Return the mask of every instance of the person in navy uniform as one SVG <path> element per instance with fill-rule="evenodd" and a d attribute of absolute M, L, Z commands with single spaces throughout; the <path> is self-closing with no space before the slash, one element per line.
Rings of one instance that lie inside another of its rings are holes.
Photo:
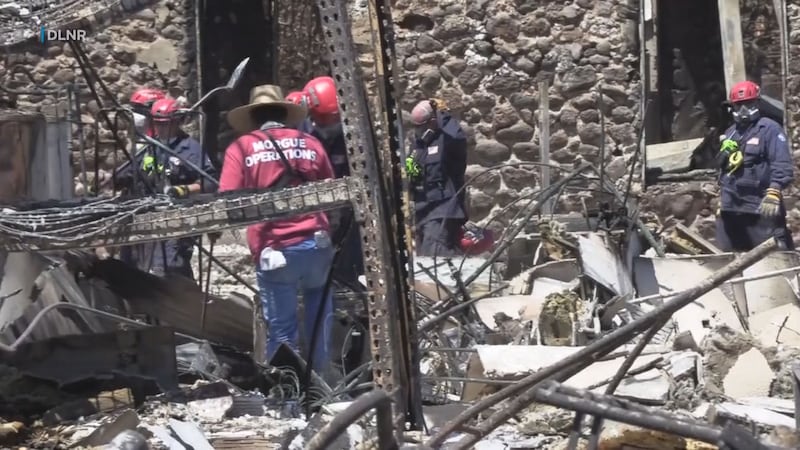
<path fill-rule="evenodd" d="M 721 138 L 721 147 L 718 159 L 721 170 L 719 179 L 720 189 L 720 204 L 716 226 L 717 245 L 724 251 L 748 251 L 771 237 L 777 238 L 782 248 L 789 250 L 794 249 L 793 240 L 786 223 L 786 211 L 782 199 L 782 192 L 793 182 L 793 162 L 788 140 L 781 125 L 775 121 L 762 115 L 759 110 L 760 90 L 758 85 L 749 80 L 733 85 L 729 97 L 734 123 Z"/>
<path fill-rule="evenodd" d="M 286 99 L 297 104 L 306 105 L 308 109 L 308 118 L 297 128 L 319 139 L 324 147 L 334 170 L 335 178 L 350 176 L 350 169 L 339 107 L 339 100 L 335 80 L 327 75 L 311 79 L 299 94 L 292 94 Z M 356 285 L 359 276 L 364 274 L 364 263 L 359 226 L 354 221 L 354 213 L 350 207 L 328 213 L 332 223 L 333 235 L 340 239 L 340 234 L 345 232 L 342 228 L 348 221 L 352 224 L 343 239 L 339 255 L 333 274 L 336 279 L 351 285 Z"/>
<path fill-rule="evenodd" d="M 128 188 L 130 194 L 140 196 L 158 194 L 167 194 L 173 197 L 182 198 L 194 193 L 209 192 L 215 189 L 198 172 L 187 165 L 186 160 L 215 177 L 215 170 L 208 156 L 204 156 L 202 149 L 198 141 L 186 134 L 179 126 L 183 117 L 178 101 L 171 98 L 156 100 L 151 109 L 151 119 L 153 127 L 153 137 L 174 151 L 175 155 L 171 155 L 156 146 L 149 146 L 135 158 L 135 164 L 125 166 L 115 173 L 116 188 Z M 192 237 L 135 245 L 121 248 L 120 259 L 144 271 L 160 276 L 176 274 L 192 278 L 191 258 L 194 246 Z M 137 182 L 135 191 L 130 189 L 133 185 L 134 170 L 139 170 L 147 187 Z"/>
<path fill-rule="evenodd" d="M 464 187 L 467 162 L 467 138 L 457 119 L 450 114 L 442 100 L 433 99 L 420 102 L 412 109 L 411 120 L 415 130 L 414 149 L 406 160 L 406 170 L 412 184 L 412 195 L 415 206 L 415 230 L 416 254 L 422 256 L 451 257 L 461 255 L 460 241 L 462 227 L 467 220 Z"/>

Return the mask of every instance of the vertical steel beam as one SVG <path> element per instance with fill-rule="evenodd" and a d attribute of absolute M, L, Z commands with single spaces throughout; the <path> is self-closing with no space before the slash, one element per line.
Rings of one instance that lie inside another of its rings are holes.
<path fill-rule="evenodd" d="M 403 334 L 407 318 L 403 312 L 410 305 L 405 295 L 407 288 L 395 259 L 402 245 L 399 236 L 394 232 L 393 220 L 397 220 L 397 206 L 394 201 L 395 193 L 391 192 L 392 177 L 382 175 L 380 170 L 382 153 L 377 150 L 369 119 L 369 112 L 363 80 L 359 69 L 358 56 L 354 51 L 350 22 L 345 0 L 317 0 L 321 24 L 327 45 L 332 76 L 336 81 L 351 175 L 363 180 L 364 191 L 360 193 L 354 209 L 361 234 L 368 294 L 368 305 L 373 377 L 376 387 L 385 391 L 392 397 L 395 432 L 400 439 L 407 419 L 416 420 L 408 398 L 415 397 L 408 393 L 418 390 L 412 378 L 415 365 L 413 343 Z"/>

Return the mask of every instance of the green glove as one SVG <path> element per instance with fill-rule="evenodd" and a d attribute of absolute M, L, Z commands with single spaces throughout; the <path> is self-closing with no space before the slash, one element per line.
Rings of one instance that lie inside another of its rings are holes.
<path fill-rule="evenodd" d="M 723 161 L 725 161 L 725 169 L 727 169 L 729 175 L 734 173 L 742 166 L 744 158 L 742 153 L 739 149 L 737 142 L 731 139 L 726 139 L 722 141 L 720 150 Z"/>
<path fill-rule="evenodd" d="M 412 156 L 408 156 L 405 160 L 406 171 L 409 177 L 413 179 L 419 177 L 421 172 L 419 164 L 416 161 Z"/>
<path fill-rule="evenodd" d="M 734 140 L 730 139 L 726 139 L 722 141 L 720 151 L 729 153 L 738 151 L 738 143 Z"/>

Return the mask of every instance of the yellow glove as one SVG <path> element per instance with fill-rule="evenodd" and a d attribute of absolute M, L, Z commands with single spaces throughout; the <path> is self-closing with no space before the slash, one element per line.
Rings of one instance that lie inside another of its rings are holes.
<path fill-rule="evenodd" d="M 780 214 L 781 198 L 781 194 L 778 189 L 770 188 L 766 190 L 766 194 L 761 203 L 758 211 L 762 216 L 772 218 L 776 217 Z"/>
<path fill-rule="evenodd" d="M 429 101 L 434 107 L 437 111 L 441 111 L 444 112 L 449 111 L 449 109 L 445 101 L 441 99 L 435 98 L 434 98 L 429 100 Z"/>
<path fill-rule="evenodd" d="M 178 198 L 182 198 L 188 196 L 189 190 L 187 186 L 179 185 L 175 186 L 169 186 L 164 189 L 164 193 L 172 197 Z"/>

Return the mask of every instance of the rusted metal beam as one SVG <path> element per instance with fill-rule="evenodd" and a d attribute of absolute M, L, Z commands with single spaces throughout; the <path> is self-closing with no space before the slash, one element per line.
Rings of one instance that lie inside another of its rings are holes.
<path fill-rule="evenodd" d="M 241 192 L 202 196 L 182 201 L 171 200 L 163 196 L 153 197 L 132 209 L 104 200 L 97 203 L 101 208 L 91 204 L 69 208 L 54 214 L 34 211 L 6 211 L 0 219 L 0 250 L 15 251 L 39 251 L 116 246 L 160 241 L 220 231 L 312 212 L 325 211 L 349 205 L 354 194 L 361 191 L 362 182 L 352 177 L 311 183 L 290 189 L 255 193 Z"/>

